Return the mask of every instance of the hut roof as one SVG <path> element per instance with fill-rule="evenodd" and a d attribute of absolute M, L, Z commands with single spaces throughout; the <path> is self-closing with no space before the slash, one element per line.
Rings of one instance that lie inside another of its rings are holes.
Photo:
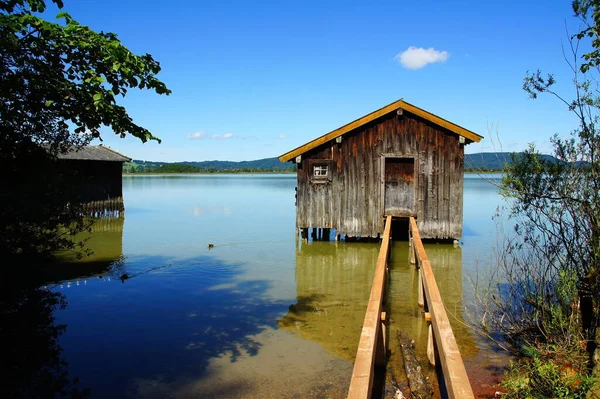
<path fill-rule="evenodd" d="M 400 99 L 356 120 L 315 139 L 280 156 L 278 160 L 285 162 L 293 159 L 298 156 L 340 136 L 364 125 L 378 118 L 398 110 L 403 110 L 420 117 L 434 124 L 466 138 L 470 142 L 478 142 L 484 137 L 475 133 L 438 116 L 413 105 L 401 99 Z"/>
<path fill-rule="evenodd" d="M 102 145 L 98 145 L 94 146 L 86 146 L 76 150 L 58 154 L 57 159 L 74 160 L 86 160 L 101 161 L 124 162 L 130 162 L 132 159 L 116 151 Z"/>

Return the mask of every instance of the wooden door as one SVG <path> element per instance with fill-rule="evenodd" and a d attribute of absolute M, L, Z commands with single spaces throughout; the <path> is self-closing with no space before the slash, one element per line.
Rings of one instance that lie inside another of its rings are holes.
<path fill-rule="evenodd" d="M 389 158 L 385 157 L 384 204 L 384 214 L 394 216 L 415 216 L 414 206 L 415 195 L 414 158 Z"/>

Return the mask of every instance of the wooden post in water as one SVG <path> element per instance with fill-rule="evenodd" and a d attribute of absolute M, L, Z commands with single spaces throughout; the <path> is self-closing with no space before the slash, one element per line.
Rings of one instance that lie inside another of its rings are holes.
<path fill-rule="evenodd" d="M 420 266 L 418 269 L 418 303 L 419 307 L 424 308 L 425 304 L 424 303 L 424 291 L 423 282 L 422 269 Z"/>
<path fill-rule="evenodd" d="M 379 330 L 379 335 L 377 338 L 375 358 L 375 367 L 384 368 L 386 367 L 386 355 L 387 351 L 386 340 L 386 329 L 387 317 L 386 312 L 381 312 L 380 323 L 381 321 L 381 327 Z"/>
<path fill-rule="evenodd" d="M 427 352 L 427 356 L 429 361 L 432 366 L 435 366 L 435 348 L 433 335 L 432 326 L 430 322 L 428 322 L 428 329 Z"/>

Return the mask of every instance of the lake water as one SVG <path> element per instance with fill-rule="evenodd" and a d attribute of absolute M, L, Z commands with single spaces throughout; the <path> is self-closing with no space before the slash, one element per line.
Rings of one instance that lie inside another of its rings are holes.
<path fill-rule="evenodd" d="M 290 397 L 345 397 L 351 373 L 379 247 L 377 243 L 300 242 L 296 237 L 294 195 L 295 175 L 174 175 L 166 176 L 123 176 L 125 215 L 123 220 L 99 222 L 88 243 L 96 255 L 73 263 L 57 272 L 62 282 L 47 285 L 51 290 L 64 294 L 68 306 L 55 312 L 55 325 L 67 325 L 58 340 L 69 378 L 78 378 L 77 387 L 88 389 L 92 398 L 225 397 L 281 398 Z M 470 286 L 463 276 L 473 276 L 487 268 L 489 254 L 496 237 L 492 217 L 501 200 L 493 184 L 475 175 L 465 175 L 464 234 L 460 245 L 426 244 L 475 392 L 489 392 L 504 359 L 465 326 L 466 308 L 472 300 Z M 416 305 L 416 274 L 409 262 L 406 242 L 394 242 L 390 271 L 390 325 L 391 373 L 402 374 L 396 333 L 400 329 L 416 341 L 417 352 L 425 359 L 426 324 Z"/>

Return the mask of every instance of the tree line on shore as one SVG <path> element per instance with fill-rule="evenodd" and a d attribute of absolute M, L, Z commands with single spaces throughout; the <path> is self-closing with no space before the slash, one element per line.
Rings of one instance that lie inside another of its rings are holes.
<path fill-rule="evenodd" d="M 173 163 L 142 161 L 134 160 L 123 165 L 123 174 L 148 173 L 248 173 L 292 173 L 296 171 L 296 166 L 293 164 L 284 164 L 278 161 L 277 158 L 263 160 L 235 162 L 227 161 L 182 162 Z"/>
<path fill-rule="evenodd" d="M 297 169 L 294 163 L 281 163 L 277 157 L 248 161 L 211 161 L 161 162 L 137 160 L 123 164 L 123 174 L 140 173 L 294 173 Z M 465 154 L 464 171 L 472 173 L 486 173 L 491 172 L 500 173 L 504 171 L 508 165 L 512 165 L 515 159 L 519 159 L 525 156 L 524 152 L 484 152 L 480 153 Z M 552 163 L 561 162 L 551 155 L 540 155 L 542 159 Z"/>

